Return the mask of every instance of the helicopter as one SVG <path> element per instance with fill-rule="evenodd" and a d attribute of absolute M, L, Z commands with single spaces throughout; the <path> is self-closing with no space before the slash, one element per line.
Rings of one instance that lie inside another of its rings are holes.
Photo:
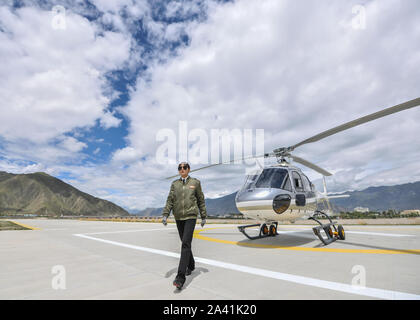
<path fill-rule="evenodd" d="M 305 219 L 314 220 L 318 225 L 312 229 L 314 233 L 325 246 L 337 240 L 345 240 L 345 232 L 343 226 L 334 222 L 326 212 L 318 210 L 318 205 L 325 200 L 329 204 L 329 199 L 347 197 L 349 195 L 331 195 L 327 194 L 325 177 L 333 175 L 326 170 L 291 153 L 297 148 L 303 145 L 315 142 L 338 133 L 371 121 L 405 110 L 415 107 L 420 106 L 420 97 L 412 100 L 382 110 L 345 123 L 320 133 L 291 146 L 278 148 L 258 156 L 250 156 L 224 162 L 217 163 L 191 170 L 193 172 L 219 165 L 231 163 L 250 158 L 275 158 L 277 163 L 263 167 L 257 160 L 260 167 L 247 173 L 244 184 L 236 194 L 235 203 L 238 210 L 246 217 L 259 222 L 254 224 L 238 226 L 238 230 L 251 240 L 277 236 L 278 222 L 292 222 Z M 301 169 L 291 164 L 290 159 L 323 175 L 324 192 L 318 191 Z M 259 227 L 259 234 L 253 237 L 247 233 L 245 229 Z M 329 223 L 323 223 L 319 220 L 320 216 L 328 219 Z"/>

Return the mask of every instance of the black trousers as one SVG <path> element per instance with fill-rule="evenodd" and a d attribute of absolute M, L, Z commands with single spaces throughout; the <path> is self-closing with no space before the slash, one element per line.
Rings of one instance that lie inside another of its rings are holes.
<path fill-rule="evenodd" d="M 185 276 L 187 267 L 192 270 L 195 268 L 195 263 L 191 248 L 191 244 L 193 236 L 194 229 L 196 224 L 196 219 L 188 219 L 186 220 L 176 220 L 177 227 L 180 238 L 182 243 L 181 250 L 181 254 L 179 264 L 177 277 L 185 279 Z"/>

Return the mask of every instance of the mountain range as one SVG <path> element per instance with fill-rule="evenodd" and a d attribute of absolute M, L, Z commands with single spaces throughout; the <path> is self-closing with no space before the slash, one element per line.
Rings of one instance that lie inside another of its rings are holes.
<path fill-rule="evenodd" d="M 347 198 L 330 199 L 334 212 L 352 211 L 357 207 L 361 207 L 368 208 L 372 211 L 385 211 L 391 209 L 398 211 L 405 210 L 416 209 L 420 208 L 420 181 L 417 182 L 391 186 L 370 187 L 360 191 L 351 191 L 343 193 L 351 196 Z M 229 214 L 239 214 L 234 201 L 237 192 L 214 199 L 205 199 L 208 214 L 213 216 Z M 133 213 L 143 216 L 159 216 L 162 211 L 162 207 L 158 208 L 148 208 Z"/>
<path fill-rule="evenodd" d="M 59 179 L 42 172 L 38 172 L 27 174 L 16 174 L 0 171 L 0 215 L 17 214 L 34 214 L 52 216 L 125 216 L 131 214 L 123 208 L 109 201 L 92 196 L 77 189 Z M 390 186 L 370 187 L 360 191 L 353 191 L 345 192 L 351 197 L 330 200 L 335 212 L 346 211 L 353 211 L 355 207 L 363 207 L 368 208 L 372 211 L 385 211 L 391 209 L 398 211 L 420 208 L 420 181 L 412 183 Z M 235 204 L 236 192 L 221 197 L 212 199 L 205 199 L 208 214 L 212 216 L 219 216 L 229 214 L 239 214 Z M 141 216 L 161 216 L 162 207 L 158 208 L 148 208 L 130 213 Z"/>
<path fill-rule="evenodd" d="M 26 174 L 14 174 L 3 171 L 0 171 L 0 215 L 19 214 L 34 214 L 52 216 L 80 216 L 124 216 L 129 214 L 126 210 L 115 204 L 109 201 L 92 196 L 77 189 L 59 179 L 42 172 Z"/>
<path fill-rule="evenodd" d="M 372 211 L 384 211 L 392 209 L 398 211 L 416 209 L 420 209 L 420 180 L 419 182 L 409 183 L 399 185 L 389 186 L 367 187 L 369 188 L 359 191 L 345 192 L 351 196 L 347 198 L 331 199 L 331 203 L 341 211 L 351 211 L 356 207 L 363 207 L 368 208 Z"/>

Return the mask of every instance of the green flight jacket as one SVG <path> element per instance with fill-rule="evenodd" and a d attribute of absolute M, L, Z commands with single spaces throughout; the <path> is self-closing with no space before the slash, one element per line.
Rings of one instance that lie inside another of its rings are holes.
<path fill-rule="evenodd" d="M 170 215 L 171 209 L 176 220 L 184 220 L 193 218 L 196 219 L 199 212 L 202 219 L 205 219 L 207 215 L 206 210 L 204 196 L 202 190 L 200 181 L 198 179 L 188 176 L 184 185 L 181 178 L 177 179 L 172 182 L 169 194 L 164 208 L 161 215 L 168 217 Z"/>

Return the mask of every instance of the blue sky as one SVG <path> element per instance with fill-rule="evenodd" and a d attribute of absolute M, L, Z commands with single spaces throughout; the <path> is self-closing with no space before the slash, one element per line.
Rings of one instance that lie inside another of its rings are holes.
<path fill-rule="evenodd" d="M 98 164 L 108 162 L 113 152 L 127 146 L 125 139 L 128 133 L 129 119 L 117 110 L 126 105 L 130 97 L 129 89 L 135 87 L 138 76 L 142 78 L 142 73 L 148 69 L 147 60 L 160 58 L 158 51 L 164 48 L 175 54 L 177 48 L 188 44 L 188 35 L 184 34 L 177 39 L 157 46 L 149 37 L 149 32 L 144 26 L 142 18 L 132 20 L 126 13 L 126 7 L 122 5 L 119 9 L 119 15 L 124 19 L 129 19 L 129 25 L 132 39 L 142 50 L 134 53 L 143 56 L 147 61 L 136 64 L 131 68 L 114 69 L 104 74 L 113 94 L 118 94 L 108 104 L 107 109 L 113 116 L 121 121 L 118 126 L 106 128 L 102 126 L 99 119 L 95 121 L 95 125 L 84 128 L 76 128 L 64 134 L 72 137 L 76 135 L 79 141 L 85 143 L 86 147 L 81 150 L 82 156 L 80 160 L 81 165 L 92 162 Z M 200 21 L 204 19 L 205 12 L 193 12 L 189 14 L 170 17 L 165 16 L 167 1 L 147 1 L 150 11 L 151 19 L 167 24 L 178 23 L 195 20 Z M 93 23 L 97 23 L 103 31 L 119 31 L 112 23 L 101 21 L 104 13 L 90 1 L 82 1 L 79 6 L 83 7 L 76 12 Z M 27 7 L 37 8 L 50 11 L 55 5 L 63 5 L 67 11 L 71 11 L 75 8 L 69 2 L 63 1 L 14 1 L 10 8 L 15 11 Z M 66 179 L 66 172 L 58 172 L 57 177 Z M 197 1 L 198 6 L 202 1 Z M 76 163 L 72 159 L 70 163 Z"/>
<path fill-rule="evenodd" d="M 125 106 L 129 100 L 130 96 L 129 89 L 135 87 L 137 78 L 141 78 L 143 73 L 147 71 L 148 66 L 146 62 L 135 65 L 133 69 L 119 69 L 110 71 L 106 75 L 107 81 L 112 88 L 113 92 L 119 94 L 108 104 L 108 110 L 113 113 L 114 117 L 121 120 L 120 124 L 116 127 L 104 128 L 97 120 L 95 126 L 79 131 L 79 141 L 83 142 L 88 146 L 81 151 L 87 156 L 82 163 L 89 161 L 96 163 L 107 163 L 114 151 L 127 147 L 127 143 L 125 139 L 128 134 L 129 119 L 119 112 L 118 109 Z M 189 38 L 187 34 L 183 34 L 173 41 L 168 41 L 162 45 L 156 45 L 149 38 L 149 33 L 143 24 L 143 19 L 130 21 L 131 37 L 136 44 L 142 48 L 141 56 L 147 59 L 159 59 L 159 51 L 163 47 L 168 50 L 171 54 L 176 55 L 177 48 L 188 45 Z M 167 24 L 188 22 L 189 21 L 201 21 L 206 18 L 204 10 L 197 12 L 191 12 L 190 14 L 166 17 L 165 12 L 168 1 L 146 1 L 151 10 L 150 15 L 153 20 Z M 104 15 L 90 1 L 84 1 L 85 5 L 92 9 L 84 13 L 83 11 L 79 13 L 93 22 L 97 22 L 104 30 L 112 31 L 116 31 L 115 26 L 111 23 L 105 23 L 99 19 Z M 124 6 L 119 13 L 123 19 L 127 19 L 128 17 Z M 59 178 L 67 178 L 61 171 L 58 175 Z M 44 6 L 47 10 L 51 5 L 46 1 Z M 201 5 L 201 1 L 196 1 L 197 5 Z M 72 136 L 72 131 L 67 134 Z M 55 4 L 61 4 L 58 0 Z"/>
<path fill-rule="evenodd" d="M 176 165 L 159 163 L 156 156 L 161 143 L 157 139 L 158 134 L 169 130 L 177 135 L 181 121 L 188 123 L 189 132 L 198 129 L 208 134 L 214 129 L 264 130 L 264 147 L 266 151 L 293 144 L 321 131 L 375 111 L 418 97 L 420 54 L 419 5 L 417 0 L 349 1 L 285 1 L 268 0 L 263 3 L 249 0 L 231 1 L 180 0 L 168 1 L 122 0 L 61 1 L 7 0 L 0 7 L 0 60 L 5 61 L 0 70 L 1 87 L 0 152 L 0 170 L 19 173 L 44 171 L 69 183 L 85 192 L 110 200 L 131 210 L 162 206 L 167 196 L 168 182 L 161 178 L 176 174 Z M 389 185 L 420 180 L 420 151 L 412 146 L 417 144 L 419 110 L 410 110 L 301 148 L 297 154 L 334 173 L 327 181 L 331 191 L 359 189 L 374 185 Z M 246 165 L 228 165 L 197 173 L 197 177 L 202 180 L 206 196 L 215 197 L 236 191 L 242 185 Z M 304 170 L 311 179 L 319 181 L 319 174 Z M 190 156 L 197 143 L 188 140 Z M 177 160 L 182 160 L 177 150 Z"/>

